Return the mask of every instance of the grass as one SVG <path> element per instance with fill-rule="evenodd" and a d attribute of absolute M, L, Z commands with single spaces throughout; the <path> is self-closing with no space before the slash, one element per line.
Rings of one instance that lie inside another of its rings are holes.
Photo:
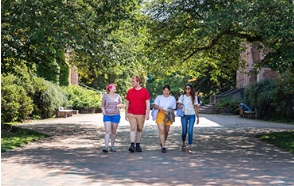
<path fill-rule="evenodd" d="M 286 150 L 290 152 L 294 153 L 294 131 L 290 131 L 292 132 L 278 132 L 267 134 L 262 135 L 258 136 L 259 139 L 266 142 L 274 145 L 278 147 Z"/>
<path fill-rule="evenodd" d="M 14 148 L 22 146 L 29 143 L 29 142 L 44 138 L 49 136 L 48 135 L 39 133 L 32 130 L 20 128 L 9 124 L 3 124 L 5 125 L 1 125 L 2 130 L 1 131 L 1 152 L 5 152 Z"/>

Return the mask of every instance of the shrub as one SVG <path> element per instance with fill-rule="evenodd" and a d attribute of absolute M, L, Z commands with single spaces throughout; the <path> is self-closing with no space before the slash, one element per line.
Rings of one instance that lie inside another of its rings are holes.
<path fill-rule="evenodd" d="M 286 72 L 282 74 L 280 78 L 276 80 L 276 89 L 272 91 L 273 101 L 272 105 L 275 109 L 276 113 L 276 117 L 283 118 L 289 118 L 293 119 L 294 117 L 294 109 L 293 111 L 294 105 L 294 73 Z"/>
<path fill-rule="evenodd" d="M 57 85 L 43 79 L 39 78 L 35 78 L 34 82 L 35 88 L 35 93 L 33 97 L 34 102 L 35 106 L 33 114 L 41 117 L 42 118 L 49 118 L 53 116 L 54 116 L 55 112 L 58 107 L 65 106 L 67 106 L 67 100 L 65 92 L 59 87 Z"/>
<path fill-rule="evenodd" d="M 227 109 L 231 110 L 232 113 L 237 113 L 237 104 L 239 101 L 234 99 L 226 98 L 221 98 L 223 99 L 218 99 L 217 103 L 216 104 L 216 108 L 218 109 L 225 108 L 229 108 Z"/>
<path fill-rule="evenodd" d="M 244 102 L 250 105 L 250 106 L 254 106 L 257 110 L 261 118 L 268 117 L 274 117 L 275 113 L 274 107 L 272 105 L 273 101 L 272 92 L 276 87 L 275 81 L 274 80 L 264 79 L 257 83 L 254 83 L 249 85 L 245 88 L 244 97 Z"/>
<path fill-rule="evenodd" d="M 18 80 L 18 78 L 11 74 L 9 74 L 6 76 L 1 75 L 2 82 L 1 87 L 1 99 L 2 97 L 1 104 L 1 122 L 21 121 L 25 119 L 32 113 L 33 109 L 33 101 L 28 95 L 27 91 L 21 86 L 17 84 Z"/>
<path fill-rule="evenodd" d="M 69 101 L 69 105 L 71 105 L 74 109 L 87 108 L 101 108 L 102 100 L 102 96 L 95 91 L 91 90 L 88 90 L 77 85 L 72 85 L 64 88 L 67 93 L 67 96 Z"/>
<path fill-rule="evenodd" d="M 292 76 L 284 77 L 286 75 L 281 75 L 281 79 L 273 80 L 265 79 L 257 83 L 251 84 L 245 88 L 244 98 L 245 102 L 252 106 L 255 106 L 261 118 L 274 118 L 278 117 L 283 118 L 293 118 L 294 113 L 292 108 L 293 100 L 293 94 L 294 92 L 292 86 L 294 82 L 293 78 L 289 78 Z"/>

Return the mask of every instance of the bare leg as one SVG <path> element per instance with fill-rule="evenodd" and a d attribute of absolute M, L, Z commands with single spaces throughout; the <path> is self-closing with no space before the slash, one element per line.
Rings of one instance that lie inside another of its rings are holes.
<path fill-rule="evenodd" d="M 114 146 L 116 135 L 116 133 L 118 125 L 117 123 L 112 123 L 111 128 L 111 146 Z"/>
<path fill-rule="evenodd" d="M 111 135 L 111 122 L 106 122 L 104 123 L 105 131 L 105 147 L 108 147 L 109 143 L 110 133 Z"/>
<path fill-rule="evenodd" d="M 159 134 L 159 138 L 161 146 L 164 147 L 165 145 L 165 125 L 163 124 L 158 124 Z"/>
<path fill-rule="evenodd" d="M 164 132 L 165 130 L 165 142 L 167 139 L 170 127 L 170 125 L 166 125 L 164 126 L 165 128 Z"/>

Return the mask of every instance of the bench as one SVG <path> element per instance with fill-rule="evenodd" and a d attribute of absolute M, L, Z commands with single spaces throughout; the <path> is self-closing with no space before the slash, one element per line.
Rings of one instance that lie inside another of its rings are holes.
<path fill-rule="evenodd" d="M 243 116 L 244 114 L 244 118 L 248 118 L 249 119 L 253 118 L 257 119 L 257 116 L 256 111 L 244 111 Z"/>
<path fill-rule="evenodd" d="M 59 107 L 57 111 L 56 109 L 56 118 L 65 117 L 63 118 L 70 117 L 73 115 L 74 111 L 75 110 L 68 110 L 62 107 Z"/>

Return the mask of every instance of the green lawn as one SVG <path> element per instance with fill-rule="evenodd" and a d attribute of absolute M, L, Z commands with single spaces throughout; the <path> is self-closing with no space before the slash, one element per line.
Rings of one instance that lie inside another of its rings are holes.
<path fill-rule="evenodd" d="M 260 138 L 261 140 L 274 145 L 281 148 L 293 153 L 294 153 L 294 131 L 290 132 L 279 132 L 262 135 L 258 136 L 259 140 Z"/>
<path fill-rule="evenodd" d="M 11 149 L 22 146 L 32 141 L 47 137 L 49 135 L 42 134 L 28 129 L 24 129 L 14 126 L 7 124 L 3 125 L 5 126 L 0 126 L 2 127 L 1 136 L 1 152 L 4 152 Z"/>

